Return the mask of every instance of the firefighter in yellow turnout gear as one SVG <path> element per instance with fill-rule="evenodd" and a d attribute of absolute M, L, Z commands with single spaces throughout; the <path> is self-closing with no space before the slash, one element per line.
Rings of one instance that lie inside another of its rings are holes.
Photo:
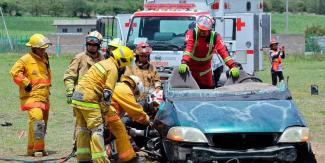
<path fill-rule="evenodd" d="M 141 42 L 136 45 L 135 56 L 136 54 L 135 64 L 134 66 L 130 66 L 126 68 L 125 75 L 134 75 L 138 76 L 142 80 L 144 87 L 144 92 L 140 95 L 139 100 L 143 100 L 149 95 L 155 91 L 159 91 L 161 89 L 161 85 L 160 76 L 154 65 L 150 63 L 150 55 L 152 51 L 152 49 L 149 44 L 144 42 Z"/>
<path fill-rule="evenodd" d="M 27 153 L 30 156 L 38 155 L 37 156 L 43 155 L 41 156 L 48 155 L 45 151 L 45 144 L 44 139 L 45 135 L 49 111 L 49 100 L 51 81 L 51 72 L 48 57 L 46 50 L 51 44 L 47 38 L 41 34 L 35 34 L 30 37 L 28 44 L 27 42 L 25 46 L 31 47 L 31 51 L 23 56 L 15 63 L 10 72 L 13 78 L 15 83 L 19 86 L 19 93 L 21 105 L 21 110 L 28 112 L 29 120 L 28 144 Z"/>
<path fill-rule="evenodd" d="M 130 49 L 122 45 L 112 52 L 113 56 L 108 59 L 99 62 L 93 65 L 81 79 L 76 87 L 72 97 L 72 103 L 76 117 L 77 125 L 79 129 L 77 136 L 77 158 L 79 162 L 87 162 L 91 161 L 96 162 L 109 162 L 105 151 L 103 135 L 104 125 L 103 119 L 106 114 L 110 114 L 111 110 L 109 108 L 111 101 L 112 92 L 118 79 L 118 69 L 121 69 L 131 64 L 134 58 L 133 53 Z"/>
<path fill-rule="evenodd" d="M 136 159 L 136 154 L 130 142 L 124 123 L 121 121 L 120 116 L 126 113 L 131 119 L 137 122 L 145 125 L 149 125 L 149 116 L 144 112 L 142 107 L 136 100 L 136 96 L 139 96 L 143 91 L 143 85 L 141 79 L 138 77 L 133 75 L 127 76 L 123 75 L 120 82 L 116 84 L 112 98 L 112 102 L 109 109 L 113 111 L 106 115 L 106 119 L 107 125 L 110 130 L 116 138 L 116 142 L 119 159 L 123 162 L 125 162 Z"/>
<path fill-rule="evenodd" d="M 64 83 L 66 87 L 66 91 L 67 103 L 71 104 L 71 99 L 74 89 L 78 82 L 81 78 L 88 70 L 91 66 L 100 61 L 104 59 L 104 55 L 103 57 L 99 52 L 101 43 L 103 39 L 102 35 L 97 31 L 93 31 L 88 34 L 86 38 L 86 51 L 78 54 L 73 58 L 68 67 L 64 75 Z"/>

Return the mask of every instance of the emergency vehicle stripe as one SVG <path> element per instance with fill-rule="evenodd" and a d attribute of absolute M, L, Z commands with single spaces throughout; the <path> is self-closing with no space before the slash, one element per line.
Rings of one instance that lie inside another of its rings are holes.
<path fill-rule="evenodd" d="M 229 56 L 225 58 L 224 61 L 225 63 L 232 59 L 230 56 Z"/>
<path fill-rule="evenodd" d="M 97 63 L 93 65 L 103 74 L 107 73 L 106 72 L 105 68 L 101 65 L 101 64 Z"/>
<path fill-rule="evenodd" d="M 76 154 L 85 154 L 90 153 L 90 149 L 89 148 L 85 148 L 79 147 L 81 148 L 77 148 Z"/>
<path fill-rule="evenodd" d="M 203 76 L 210 72 L 212 69 L 210 68 L 206 70 L 199 73 L 200 76 Z"/>
<path fill-rule="evenodd" d="M 122 160 L 126 158 L 132 154 L 133 154 L 133 150 L 131 147 L 130 149 L 126 150 L 128 151 L 122 152 L 119 154 L 119 158 Z"/>
<path fill-rule="evenodd" d="M 96 152 L 92 153 L 92 159 L 96 159 L 102 157 L 106 157 L 107 155 L 106 156 L 106 151 L 104 152 Z"/>
<path fill-rule="evenodd" d="M 51 84 L 51 80 L 47 79 L 38 79 L 36 80 L 31 80 L 30 83 L 33 84 Z"/>
<path fill-rule="evenodd" d="M 48 104 L 50 103 L 36 102 L 32 102 L 34 103 L 30 103 L 22 105 L 21 104 L 21 109 L 23 110 L 27 110 L 33 108 L 40 108 L 46 110 L 48 110 L 50 105 Z"/>
<path fill-rule="evenodd" d="M 73 104 L 85 107 L 90 108 L 100 109 L 100 105 L 96 103 L 85 102 L 83 101 L 72 100 L 72 104 Z"/>

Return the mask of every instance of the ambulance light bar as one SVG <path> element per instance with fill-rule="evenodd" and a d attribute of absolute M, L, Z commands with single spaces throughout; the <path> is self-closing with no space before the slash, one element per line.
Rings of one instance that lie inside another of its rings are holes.
<path fill-rule="evenodd" d="M 189 9 L 194 8 L 197 6 L 193 3 L 184 3 L 172 4 L 174 3 L 166 4 L 156 4 L 150 3 L 152 4 L 146 3 L 148 4 L 144 4 L 144 8 L 149 9 L 147 10 L 163 9 L 177 8 L 178 9 Z"/>
<path fill-rule="evenodd" d="M 211 9 L 217 10 L 218 8 L 219 10 L 219 1 L 217 1 L 211 5 Z M 230 9 L 230 3 L 226 2 L 224 4 L 224 9 Z"/>

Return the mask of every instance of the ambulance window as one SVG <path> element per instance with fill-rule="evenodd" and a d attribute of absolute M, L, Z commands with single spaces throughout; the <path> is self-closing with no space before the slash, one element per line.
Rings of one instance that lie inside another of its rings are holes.
<path fill-rule="evenodd" d="M 133 44 L 134 40 L 140 36 L 141 34 L 140 35 L 140 30 L 138 29 L 143 28 L 143 24 L 140 22 L 142 22 L 140 17 L 135 17 L 132 21 L 132 26 L 130 23 L 130 30 L 129 30 L 127 42 L 130 44 Z"/>
<path fill-rule="evenodd" d="M 251 11 L 251 2 L 249 0 L 246 4 L 246 7 L 247 11 Z"/>

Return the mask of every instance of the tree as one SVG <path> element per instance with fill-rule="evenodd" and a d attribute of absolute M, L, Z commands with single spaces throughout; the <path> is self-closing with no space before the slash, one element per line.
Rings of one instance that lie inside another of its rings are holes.
<path fill-rule="evenodd" d="M 52 16 L 63 16 L 64 12 L 64 5 L 62 1 L 58 0 L 50 0 L 50 4 L 51 4 L 49 7 L 49 14 Z"/>

